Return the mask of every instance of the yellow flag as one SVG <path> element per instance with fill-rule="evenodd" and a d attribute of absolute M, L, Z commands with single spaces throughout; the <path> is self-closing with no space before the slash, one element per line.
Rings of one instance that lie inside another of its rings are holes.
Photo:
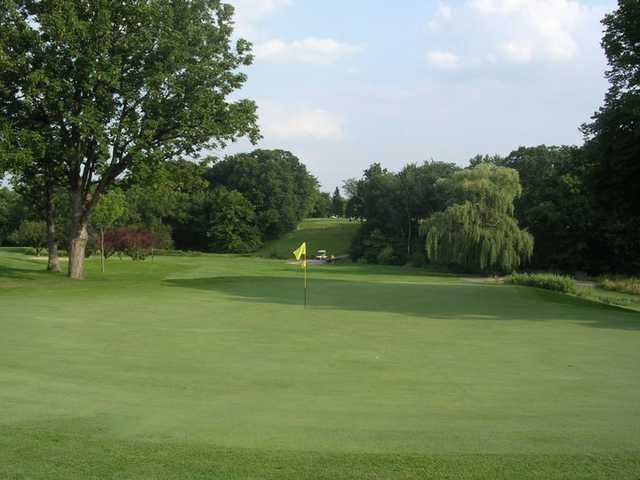
<path fill-rule="evenodd" d="M 306 261 L 307 252 L 306 249 L 306 242 L 303 242 L 293 253 L 293 254 L 298 262 L 303 255 L 304 255 Z"/>

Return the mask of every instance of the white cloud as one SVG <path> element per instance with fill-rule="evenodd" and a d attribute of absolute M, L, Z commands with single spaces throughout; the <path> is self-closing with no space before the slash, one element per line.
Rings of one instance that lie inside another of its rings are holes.
<path fill-rule="evenodd" d="M 345 119 L 343 114 L 305 105 L 284 105 L 271 102 L 261 102 L 259 112 L 261 130 L 266 139 L 274 138 L 279 139 L 299 139 L 304 138 L 318 140 L 338 140 L 342 138 Z"/>
<path fill-rule="evenodd" d="M 459 57 L 455 53 L 447 51 L 432 51 L 427 54 L 427 62 L 434 68 L 441 70 L 450 70 L 458 68 L 460 65 L 460 61 Z"/>
<path fill-rule="evenodd" d="M 290 6 L 293 4 L 292 0 L 228 0 L 235 8 L 235 21 L 236 33 L 240 36 L 251 38 L 256 35 L 256 24 L 265 18 L 279 10 Z"/>
<path fill-rule="evenodd" d="M 288 42 L 278 39 L 273 39 L 256 45 L 254 50 L 257 59 L 279 62 L 288 62 L 326 65 L 334 63 L 342 57 L 357 54 L 363 50 L 364 46 L 338 42 L 335 39 L 329 38 L 308 37 L 301 40 L 296 40 Z"/>
<path fill-rule="evenodd" d="M 573 58 L 579 53 L 580 37 L 586 30 L 593 29 L 603 13 L 603 9 L 587 6 L 577 0 L 469 0 L 467 7 L 477 22 L 489 29 L 496 29 L 494 51 L 506 60 L 518 63 L 525 63 L 535 60 L 563 61 Z"/>
<path fill-rule="evenodd" d="M 425 28 L 428 32 L 437 32 L 441 30 L 443 24 L 451 20 L 453 16 L 453 12 L 450 6 L 444 3 L 440 3 L 437 8 L 432 17 L 426 25 Z"/>

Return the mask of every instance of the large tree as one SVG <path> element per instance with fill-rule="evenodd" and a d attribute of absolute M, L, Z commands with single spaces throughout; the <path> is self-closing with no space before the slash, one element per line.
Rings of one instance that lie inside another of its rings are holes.
<path fill-rule="evenodd" d="M 322 218 L 330 216 L 332 207 L 331 194 L 327 192 L 322 192 L 318 191 L 314 192 L 312 201 L 309 212 L 309 216 L 313 218 Z"/>
<path fill-rule="evenodd" d="M 496 272 L 511 272 L 529 259 L 533 250 L 533 237 L 527 232 L 520 229 L 514 216 L 514 200 L 522 193 L 517 170 L 483 164 L 456 173 L 450 178 L 439 183 L 451 200 L 451 205 L 443 212 L 435 213 L 421 225 L 426 237 L 426 249 L 429 259 L 437 263 L 457 265 L 470 270 Z"/>
<path fill-rule="evenodd" d="M 44 0 L 39 2 L 2 0 L 0 12 L 0 106 L 4 119 L 0 127 L 0 144 L 23 145 L 32 133 L 36 115 L 42 125 L 35 131 L 57 154 L 56 160 L 64 173 L 64 186 L 71 198 L 71 211 L 69 276 L 82 279 L 88 225 L 93 210 L 100 197 L 110 189 L 121 175 L 142 165 L 156 164 L 183 154 L 193 155 L 203 148 L 220 147 L 240 136 L 258 137 L 255 103 L 247 100 L 230 101 L 229 96 L 240 88 L 246 79 L 240 68 L 251 63 L 250 44 L 242 39 L 232 43 L 233 7 L 216 0 L 127 0 L 116 2 L 101 0 Z"/>
<path fill-rule="evenodd" d="M 425 162 L 421 164 L 409 164 L 397 173 L 391 172 L 376 164 L 371 165 L 360 180 L 348 180 L 343 187 L 350 197 L 347 203 L 347 216 L 365 219 L 352 245 L 351 253 L 354 258 L 364 257 L 371 261 L 377 261 L 382 250 L 393 250 L 393 254 L 386 258 L 392 258 L 394 263 L 403 263 L 409 260 L 421 262 L 424 256 L 421 249 L 414 248 L 419 238 L 419 221 L 445 208 L 445 199 L 442 194 L 436 187 L 438 181 L 449 176 L 459 168 L 454 165 L 442 162 Z"/>
<path fill-rule="evenodd" d="M 338 187 L 336 187 L 331 198 L 331 211 L 333 215 L 340 217 L 344 216 L 345 210 L 345 202 L 342 196 Z"/>
<path fill-rule="evenodd" d="M 50 146 L 44 146 L 40 153 L 32 156 L 29 162 L 18 168 L 12 169 L 13 173 L 12 182 L 17 191 L 28 201 L 36 217 L 45 220 L 47 233 L 47 249 L 48 255 L 47 270 L 53 272 L 60 272 L 60 264 L 58 250 L 60 239 L 58 216 L 59 218 L 58 206 L 61 200 L 58 186 L 63 179 L 61 171 Z M 38 151 L 31 148 L 31 152 Z"/>
<path fill-rule="evenodd" d="M 608 61 L 609 68 L 606 73 L 610 86 L 602 107 L 594 114 L 592 123 L 584 126 L 583 130 L 587 137 L 587 152 L 593 161 L 592 184 L 594 195 L 598 203 L 598 211 L 596 216 L 598 255 L 603 261 L 599 268 L 610 268 L 620 271 L 640 271 L 640 167 L 640 2 L 636 0 L 619 0 L 617 9 L 603 18 L 604 32 L 602 43 Z"/>
<path fill-rule="evenodd" d="M 209 207 L 208 237 L 209 249 L 215 252 L 244 253 L 255 251 L 261 244 L 259 231 L 255 225 L 255 211 L 253 206 L 240 192 L 229 190 L 224 187 L 219 187 L 211 193 L 207 203 Z"/>
<path fill-rule="evenodd" d="M 505 157 L 495 156 L 476 156 L 471 161 L 472 166 L 482 163 L 511 168 L 518 171 L 523 193 L 515 200 L 515 215 L 522 227 L 527 229 L 535 238 L 535 246 L 531 262 L 532 267 L 540 269 L 558 269 L 568 271 L 591 271 L 595 257 L 592 251 L 593 207 L 587 183 L 589 168 L 582 148 L 571 146 L 552 146 L 541 145 L 534 147 L 520 147 Z"/>
<path fill-rule="evenodd" d="M 281 150 L 260 150 L 230 156 L 212 166 L 207 176 L 213 188 L 223 186 L 230 190 L 237 190 L 254 206 L 256 215 L 256 224 L 265 240 L 276 238 L 296 228 L 298 224 L 310 210 L 317 190 L 317 181 L 295 155 L 290 152 Z"/>

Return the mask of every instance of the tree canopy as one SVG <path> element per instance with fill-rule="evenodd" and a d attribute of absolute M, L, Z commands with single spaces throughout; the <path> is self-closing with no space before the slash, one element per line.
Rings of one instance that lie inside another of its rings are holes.
<path fill-rule="evenodd" d="M 21 1 L 4 2 L 0 18 L 0 128 L 2 149 L 8 152 L 30 151 L 32 160 L 44 157 L 41 146 L 45 145 L 64 174 L 64 185 L 72 199 L 70 276 L 82 278 L 86 230 L 92 211 L 100 197 L 111 188 L 119 176 L 140 166 L 157 163 L 185 154 L 195 154 L 203 148 L 220 147 L 240 136 L 258 137 L 255 103 L 248 100 L 229 101 L 229 96 L 241 87 L 246 79 L 240 68 L 251 63 L 250 44 L 242 39 L 232 42 L 234 8 L 217 0 L 169 1 L 162 0 L 107 2 L 100 1 L 47 0 L 39 2 Z M 14 153 L 11 168 L 20 169 L 21 155 Z"/>
<path fill-rule="evenodd" d="M 602 44 L 609 66 L 606 75 L 610 83 L 603 105 L 594 115 L 591 123 L 582 127 L 587 138 L 586 151 L 591 162 L 590 175 L 590 187 L 596 206 L 594 213 L 594 226 L 597 230 L 597 237 L 594 241 L 600 261 L 599 270 L 610 268 L 615 271 L 640 271 L 640 169 L 640 3 L 636 0 L 618 0 L 618 9 L 606 15 L 603 21 L 604 33 Z"/>
<path fill-rule="evenodd" d="M 267 240 L 275 238 L 296 228 L 298 224 L 310 210 L 313 205 L 314 193 L 317 189 L 317 181 L 295 155 L 290 152 L 281 150 L 256 150 L 250 153 L 244 153 L 230 156 L 212 166 L 206 176 L 212 187 L 222 186 L 239 192 L 254 206 L 256 214 L 256 223 L 263 239 Z"/>
<path fill-rule="evenodd" d="M 479 271 L 510 272 L 517 268 L 529 259 L 533 251 L 533 237 L 527 232 L 520 229 L 514 216 L 514 200 L 522 193 L 517 170 L 481 164 L 473 168 L 454 173 L 451 178 L 440 181 L 438 186 L 448 193 L 452 203 L 445 211 L 435 213 L 422 223 L 422 230 L 426 237 L 426 249 L 429 259 L 437 263 L 452 264 Z"/>

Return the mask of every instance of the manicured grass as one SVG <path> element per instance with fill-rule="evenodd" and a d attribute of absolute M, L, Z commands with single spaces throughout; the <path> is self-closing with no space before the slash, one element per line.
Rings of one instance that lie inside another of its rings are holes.
<path fill-rule="evenodd" d="M 277 240 L 266 243 L 257 253 L 258 256 L 269 258 L 280 258 L 284 259 L 291 258 L 292 252 L 305 240 L 308 245 L 310 258 L 316 254 L 318 249 L 326 249 L 328 255 L 344 255 L 348 253 L 353 238 L 359 226 L 358 222 L 341 219 L 306 219 L 299 225 L 298 229 L 285 235 Z"/>
<path fill-rule="evenodd" d="M 0 253 L 0 479 L 420 479 L 429 478 L 470 479 L 637 479 L 640 468 L 640 314 L 554 292 L 517 286 L 468 282 L 458 277 L 432 275 L 415 269 L 344 264 L 311 269 L 311 307 L 303 310 L 299 267 L 280 261 L 230 256 L 156 257 L 155 263 L 109 260 L 107 275 L 98 274 L 98 263 L 89 259 L 86 280 L 80 283 L 42 272 L 43 263 L 14 252 Z"/>

